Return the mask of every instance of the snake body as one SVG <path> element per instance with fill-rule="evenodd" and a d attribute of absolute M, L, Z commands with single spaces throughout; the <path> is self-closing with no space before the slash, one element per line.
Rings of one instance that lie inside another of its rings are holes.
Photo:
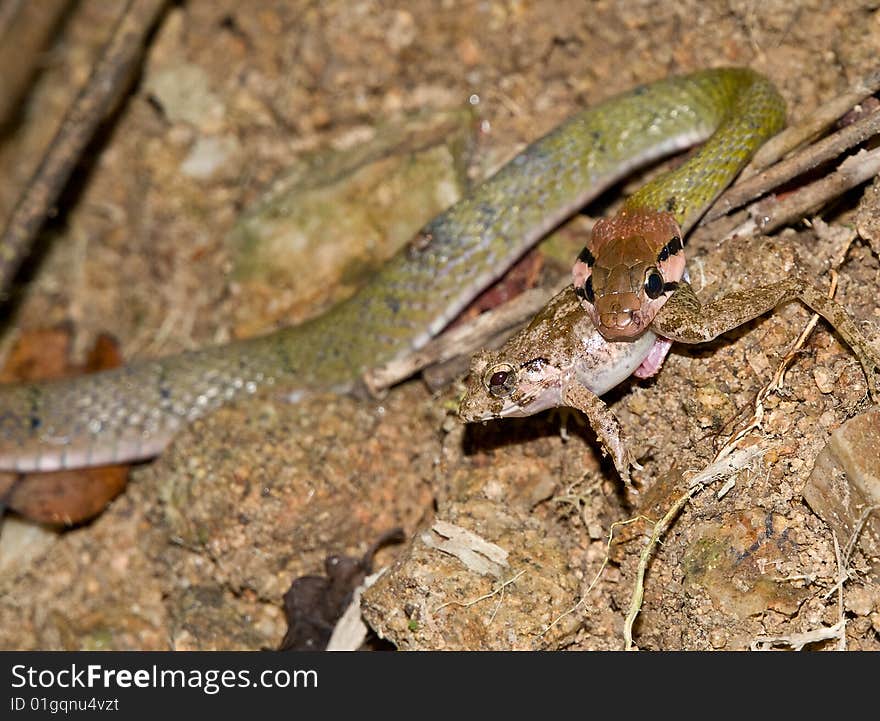
<path fill-rule="evenodd" d="M 578 113 L 525 149 L 463 199 L 433 219 L 358 292 L 317 319 L 261 337 L 131 365 L 69 380 L 0 386 L 0 470 L 47 470 L 141 459 L 160 453 L 180 427 L 228 401 L 270 389 L 295 397 L 311 391 L 345 391 L 351 389 L 366 370 L 398 358 L 424 345 L 535 241 L 599 193 L 637 167 L 712 136 L 708 144 L 691 161 L 641 190 L 646 202 L 674 202 L 676 213 L 694 220 L 763 141 L 777 129 L 785 110 L 780 96 L 766 79 L 747 68 L 706 70 L 645 85 Z"/>

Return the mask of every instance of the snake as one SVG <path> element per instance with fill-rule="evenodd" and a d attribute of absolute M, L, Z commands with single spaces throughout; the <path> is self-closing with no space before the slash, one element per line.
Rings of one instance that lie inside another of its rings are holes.
<path fill-rule="evenodd" d="M 0 470 L 43 471 L 140 460 L 158 455 L 182 427 L 224 404 L 259 393 L 276 393 L 294 401 L 314 392 L 347 392 L 358 387 L 365 371 L 399 359 L 424 346 L 539 239 L 610 186 L 638 168 L 706 140 L 700 151 L 677 169 L 651 182 L 640 196 L 650 204 L 674 205 L 675 216 L 691 224 L 740 170 L 757 148 L 783 125 L 786 106 L 771 81 L 749 68 L 714 68 L 646 83 L 577 113 L 528 146 L 452 206 L 429 221 L 351 297 L 309 321 L 249 339 L 140 362 L 76 378 L 0 385 Z"/>

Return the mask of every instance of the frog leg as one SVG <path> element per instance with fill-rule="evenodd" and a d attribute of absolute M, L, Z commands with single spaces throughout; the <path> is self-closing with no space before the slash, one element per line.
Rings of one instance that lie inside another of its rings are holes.
<path fill-rule="evenodd" d="M 824 291 L 797 272 L 784 280 L 730 293 L 703 306 L 687 282 L 680 282 L 675 291 L 654 318 L 651 327 L 657 334 L 679 342 L 692 344 L 709 341 L 771 310 L 782 303 L 798 300 L 823 317 L 840 335 L 858 359 L 865 373 L 871 395 L 876 399 L 880 398 L 874 374 L 880 370 L 880 351 L 873 348 L 851 317 L 840 304 L 828 297 Z"/>
<path fill-rule="evenodd" d="M 574 383 L 565 388 L 561 398 L 565 404 L 584 413 L 603 447 L 610 455 L 619 474 L 626 484 L 631 485 L 630 466 L 641 470 L 641 466 L 636 462 L 629 449 L 618 419 L 601 399 L 582 385 Z"/>

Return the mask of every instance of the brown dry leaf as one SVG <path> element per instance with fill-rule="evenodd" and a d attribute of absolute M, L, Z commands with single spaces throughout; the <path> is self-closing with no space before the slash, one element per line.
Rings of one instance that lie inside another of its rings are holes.
<path fill-rule="evenodd" d="M 0 370 L 0 381 L 5 383 L 34 380 L 59 378 L 71 374 L 69 360 L 71 332 L 69 328 L 56 328 L 26 332 L 21 335 L 9 353 L 5 364 Z"/>
<path fill-rule="evenodd" d="M 29 474 L 0 473 L 0 496 L 6 506 L 25 517 L 42 523 L 72 525 L 89 519 L 101 512 L 127 485 L 128 465 L 115 465 L 93 468 Z M 0 381 L 9 382 L 50 379 L 111 368 L 122 364 L 122 358 L 116 342 L 106 334 L 98 337 L 83 368 L 72 367 L 69 362 L 71 332 L 68 328 L 34 331 L 23 334 L 10 353 L 5 365 L 0 371 Z"/>
<path fill-rule="evenodd" d="M 25 474 L 12 488 L 7 500 L 8 507 L 29 519 L 44 523 L 70 525 L 84 521 L 100 513 L 126 486 L 128 466 L 114 465 L 83 469 Z M 14 474 L 2 474 L 7 477 Z"/>

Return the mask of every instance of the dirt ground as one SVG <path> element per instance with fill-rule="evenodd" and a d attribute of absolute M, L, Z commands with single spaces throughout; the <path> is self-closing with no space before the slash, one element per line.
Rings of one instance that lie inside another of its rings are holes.
<path fill-rule="evenodd" d="M 656 380 L 627 383 L 608 396 L 643 465 L 637 494 L 623 488 L 589 433 L 570 421 L 567 441 L 554 415 L 465 428 L 454 415 L 459 383 L 432 394 L 417 380 L 400 385 L 380 401 L 321 396 L 293 406 L 264 398 L 222 410 L 187 429 L 157 461 L 138 467 L 126 492 L 95 521 L 59 534 L 11 520 L 0 538 L 0 647 L 23 649 L 276 648 L 286 631 L 281 598 L 293 578 L 321 572 L 328 554 L 361 555 L 384 531 L 402 525 L 410 541 L 380 550 L 374 567 L 391 566 L 364 598 L 365 618 L 380 635 L 404 649 L 619 649 L 639 558 L 651 528 L 644 520 L 622 527 L 598 583 L 612 523 L 642 516 L 656 520 L 685 486 L 684 476 L 712 461 L 718 439 L 748 413 L 810 314 L 793 303 L 706 346 L 675 349 Z M 461 110 L 479 96 L 469 175 L 477 178 L 576 110 L 641 82 L 712 65 L 748 64 L 776 82 L 795 121 L 875 66 L 880 55 L 880 8 L 870 0 L 792 2 L 427 0 L 342 2 L 197 0 L 172 7 L 152 39 L 141 78 L 78 171 L 44 237 L 42 257 L 29 270 L 0 350 L 25 330 L 68 323 L 81 353 L 100 331 L 116 335 L 127 359 L 169 354 L 250 334 L 317 312 L 338 296 L 329 283 L 262 285 L 235 277 L 228 238 L 237 220 L 310 152 L 351 147 L 409 112 Z M 802 500 L 804 486 L 831 431 L 870 406 L 860 365 L 826 324 L 820 322 L 786 376 L 784 391 L 766 399 L 763 428 L 752 435 L 765 452 L 721 499 L 708 488 L 680 513 L 649 566 L 635 642 L 640 649 L 745 649 L 759 639 L 811 632 L 845 620 L 848 649 L 880 649 L 880 563 L 862 544 L 851 553 L 841 608 L 835 586 L 840 574 L 830 527 Z M 112 3 L 80 0 L 56 40 L 16 123 L 0 137 L 0 216 L 5 217 L 113 23 Z M 820 283 L 857 210 L 861 191 L 830 208 L 821 221 L 776 234 L 780 257 L 796 252 Z M 856 237 L 841 268 L 837 297 L 880 348 L 879 263 L 868 244 Z M 705 240 L 690 251 L 700 296 L 749 285 L 738 271 L 742 257 L 765 252 L 761 242 L 715 247 Z M 451 523 L 506 551 L 504 561 L 482 569 L 442 550 Z M 576 220 L 573 243 L 584 240 Z M 835 638 L 812 647 L 835 648 Z"/>

